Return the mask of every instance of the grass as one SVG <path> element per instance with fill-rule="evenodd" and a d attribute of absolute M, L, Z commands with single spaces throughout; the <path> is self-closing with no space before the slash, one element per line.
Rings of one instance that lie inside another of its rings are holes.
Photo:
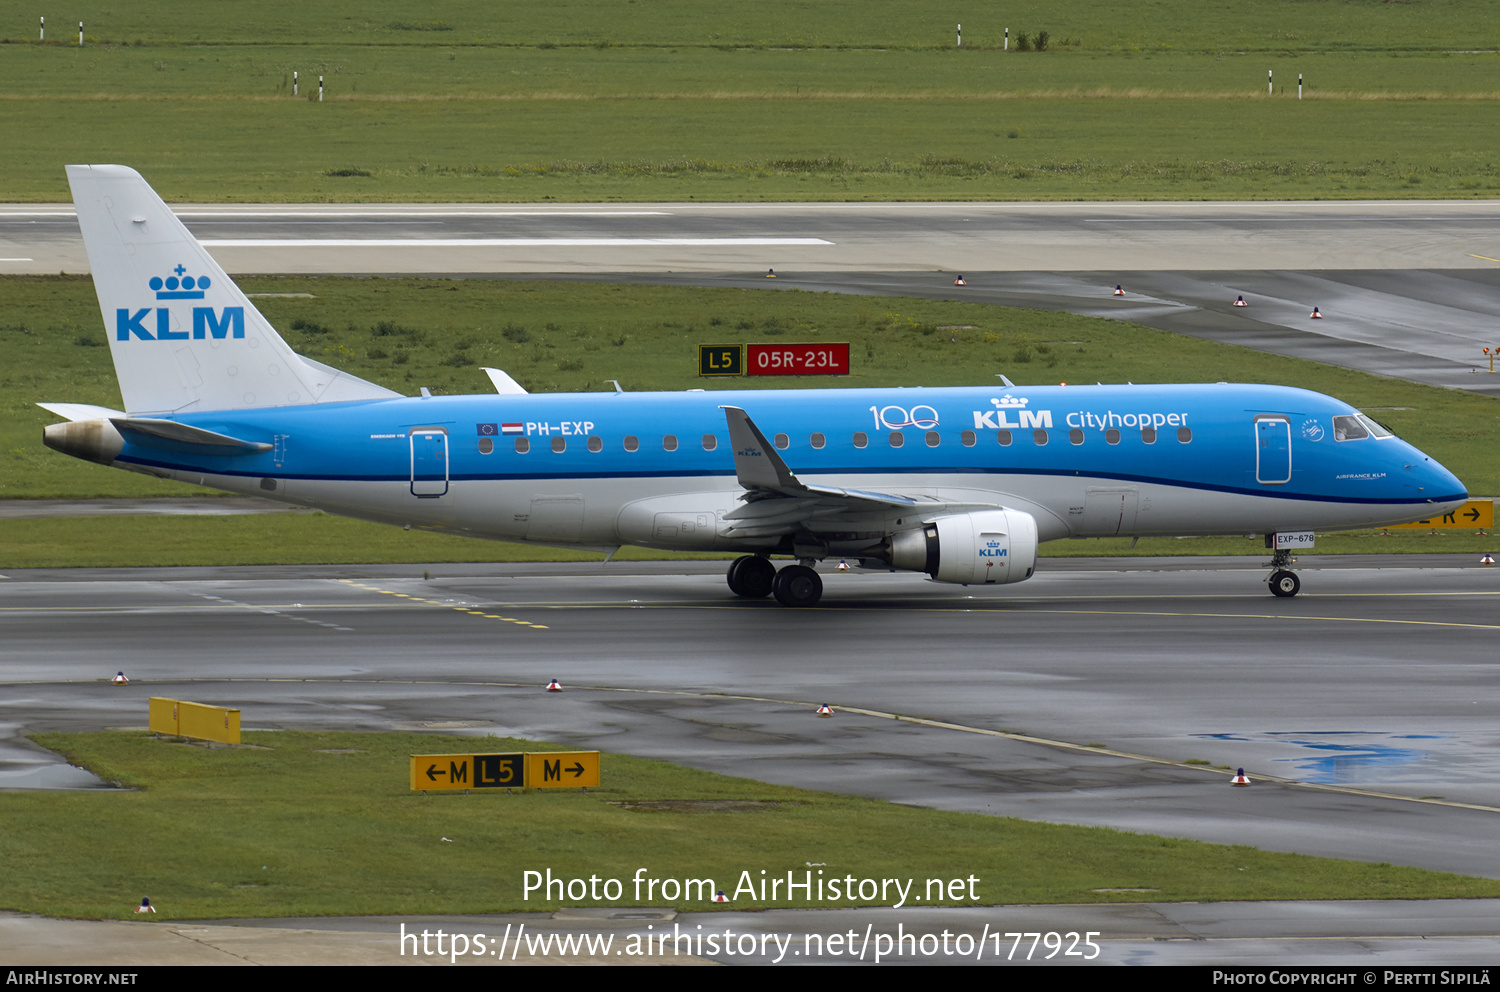
<path fill-rule="evenodd" d="M 131 567 L 424 563 L 429 562 L 598 562 L 599 553 L 500 542 L 396 528 L 387 525 L 316 514 L 284 513 L 246 516 L 145 516 L 0 519 L 0 568 Z M 1316 549 L 1298 554 L 1309 560 L 1319 554 L 1471 553 L 1476 556 L 1500 550 L 1500 541 L 1464 530 L 1429 535 L 1424 531 L 1394 531 L 1386 538 L 1378 530 L 1318 535 Z M 1200 538 L 1143 538 L 1132 548 L 1129 539 L 1058 540 L 1041 546 L 1042 557 L 1236 555 L 1269 558 L 1260 536 Z M 678 553 L 626 547 L 615 556 L 616 561 L 716 559 L 726 555 Z"/>
<path fill-rule="evenodd" d="M 933 6 L 882 0 L 773 1 L 743 9 L 684 1 L 575 0 L 567 5 L 436 3 L 417 20 L 395 3 L 327 11 L 275 1 L 264 5 L 83 6 L 78 13 L 94 33 L 80 49 L 67 30 L 38 45 L 30 15 L 0 21 L 6 57 L 0 60 L 0 129 L 26 138 L 0 146 L 6 200 L 66 200 L 62 163 L 107 159 L 137 166 L 173 200 L 352 201 L 1024 199 L 1087 198 L 1329 198 L 1494 196 L 1500 188 L 1500 161 L 1482 135 L 1500 95 L 1486 41 L 1497 21 L 1493 8 L 1476 0 L 1402 4 L 1273 2 L 1197 5 L 1169 0 L 1119 16 L 1116 4 Z M 1047 29 L 1054 42 L 1048 53 L 1002 51 L 1005 24 L 1016 34 Z M 965 49 L 952 46 L 958 21 L 966 22 Z M 1305 100 L 1295 99 L 1298 73 L 1306 78 Z M 316 103 L 318 76 L 326 81 L 326 102 Z"/>
<path fill-rule="evenodd" d="M 914 879 L 913 895 L 924 892 L 926 880 L 977 877 L 973 904 L 1130 902 L 1144 900 L 1476 898 L 1500 896 L 1500 882 L 1377 864 L 1346 862 L 1110 831 L 921 809 L 736 779 L 622 755 L 604 754 L 600 790 L 421 796 L 407 789 L 408 754 L 551 750 L 551 746 L 498 738 L 257 731 L 244 734 L 247 747 L 208 749 L 130 732 L 40 735 L 37 741 L 132 791 L 5 794 L 6 830 L 0 834 L 0 907 L 51 916 L 124 919 L 145 894 L 166 918 L 546 911 L 579 902 L 523 897 L 523 872 L 551 870 L 554 877 L 620 879 L 623 905 L 674 903 L 634 898 L 630 879 L 644 865 L 650 878 L 708 878 L 731 894 L 742 874 L 803 878 L 808 862 L 823 862 L 827 877 Z M 870 903 L 755 899 L 742 895 L 726 909 Z M 677 909 L 711 910 L 713 903 L 676 900 Z M 620 805 L 633 800 L 659 803 L 649 812 Z M 723 812 L 725 801 L 757 804 Z"/>
<path fill-rule="evenodd" d="M 1429 0 L 1408 4 L 1379 4 L 1348 0 L 1312 5 L 1289 0 L 1266 0 L 1253 4 L 1216 0 L 1194 3 L 1171 0 L 1133 6 L 1126 17 L 1112 0 L 1078 0 L 1063 7 L 1042 0 L 950 2 L 914 5 L 897 0 L 767 0 L 752 6 L 703 4 L 700 0 L 566 0 L 562 4 L 524 0 L 498 7 L 483 0 L 432 0 L 416 14 L 401 0 L 370 0 L 357 8 L 305 4 L 284 0 L 206 7 L 191 0 L 153 1 L 77 0 L 66 19 L 49 21 L 49 41 L 63 46 L 77 44 L 77 21 L 84 20 L 87 42 L 183 46 L 255 43 L 269 46 L 314 44 L 332 39 L 349 47 L 638 46 L 684 47 L 941 49 L 953 46 L 955 25 L 963 21 L 966 46 L 999 48 L 1005 31 L 1050 31 L 1053 54 L 1062 52 L 1233 51 L 1398 51 L 1484 48 L 1485 26 L 1493 23 L 1494 8 L 1483 0 Z M 38 37 L 35 14 L 16 8 L 0 19 L 0 40 L 30 42 Z"/>

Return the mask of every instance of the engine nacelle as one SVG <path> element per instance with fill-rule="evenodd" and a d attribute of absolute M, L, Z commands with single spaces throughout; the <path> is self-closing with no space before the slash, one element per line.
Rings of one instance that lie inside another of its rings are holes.
<path fill-rule="evenodd" d="M 938 581 L 962 584 L 1014 583 L 1030 578 L 1034 572 L 1038 545 L 1038 532 L 1035 519 L 1028 513 L 1011 509 L 1000 509 L 941 517 L 919 529 L 900 532 L 892 536 L 890 562 L 893 567 L 925 572 Z"/>

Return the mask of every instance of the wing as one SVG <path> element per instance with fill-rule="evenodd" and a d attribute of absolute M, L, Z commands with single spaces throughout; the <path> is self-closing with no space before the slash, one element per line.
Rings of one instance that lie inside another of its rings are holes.
<path fill-rule="evenodd" d="M 957 512 L 993 508 L 999 504 L 956 503 L 921 494 L 910 495 L 807 484 L 799 480 L 743 408 L 724 406 L 737 479 L 746 492 L 739 497 L 744 504 L 726 515 L 727 537 L 762 538 L 784 535 L 842 533 L 856 532 L 885 535 L 900 529 L 911 529 L 934 517 Z"/>

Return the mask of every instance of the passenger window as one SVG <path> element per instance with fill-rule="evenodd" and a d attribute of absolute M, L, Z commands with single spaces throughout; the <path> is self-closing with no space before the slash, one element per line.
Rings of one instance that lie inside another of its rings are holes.
<path fill-rule="evenodd" d="M 1191 442 L 1192 438 L 1191 429 L 1185 426 L 1177 429 L 1177 438 L 1179 442 L 1185 444 Z"/>
<path fill-rule="evenodd" d="M 1081 445 L 1084 441 L 1084 432 L 1080 429 L 1070 429 L 1069 436 L 1070 442 L 1074 445 Z"/>
<path fill-rule="evenodd" d="M 929 447 L 935 447 L 939 446 L 940 440 L 940 434 L 936 431 L 927 431 L 925 437 L 926 442 Z"/>
<path fill-rule="evenodd" d="M 559 436 L 551 439 L 551 447 L 554 452 L 559 453 L 566 452 L 567 444 L 566 438 Z"/>
<path fill-rule="evenodd" d="M 787 434 L 783 433 L 779 433 L 775 435 L 774 442 L 775 447 L 780 450 L 786 450 L 789 446 L 789 438 Z"/>
<path fill-rule="evenodd" d="M 528 452 L 530 447 L 528 438 L 520 437 L 515 439 L 515 451 L 520 454 L 524 454 Z"/>
<path fill-rule="evenodd" d="M 1119 430 L 1114 428 L 1108 428 L 1105 433 L 1106 440 L 1108 444 L 1114 445 L 1120 443 L 1121 435 Z"/>
<path fill-rule="evenodd" d="M 478 440 L 478 450 L 483 455 L 488 455 L 492 453 L 494 448 L 494 443 L 492 438 L 485 437 Z"/>
<path fill-rule="evenodd" d="M 1148 444 L 1154 444 L 1156 440 L 1156 432 L 1155 428 L 1148 427 L 1141 429 L 1141 435 L 1143 443 Z"/>
<path fill-rule="evenodd" d="M 975 432 L 970 430 L 964 430 L 961 435 L 962 444 L 967 447 L 971 447 L 975 446 L 977 439 Z"/>
<path fill-rule="evenodd" d="M 1034 443 L 1038 446 L 1045 446 L 1048 442 L 1048 433 L 1042 429 L 1036 429 L 1033 433 L 1033 437 Z"/>
<path fill-rule="evenodd" d="M 853 443 L 856 448 L 862 449 L 866 447 L 868 443 L 868 436 L 863 432 L 856 432 L 853 436 Z"/>
<path fill-rule="evenodd" d="M 999 430 L 997 433 L 997 439 L 1000 446 L 1008 446 L 1012 444 L 1012 433 L 1008 430 Z"/>
<path fill-rule="evenodd" d="M 824 434 L 820 433 L 813 433 L 810 437 L 810 444 L 813 449 L 821 449 L 825 447 L 826 441 Z"/>
<path fill-rule="evenodd" d="M 898 448 L 904 444 L 904 435 L 899 431 L 892 431 L 889 435 L 889 442 L 891 447 Z"/>
<path fill-rule="evenodd" d="M 590 436 L 587 440 L 588 451 L 597 453 L 601 451 L 603 446 L 602 438 L 595 436 Z"/>
<path fill-rule="evenodd" d="M 716 449 L 717 443 L 717 439 L 715 435 L 711 434 L 705 434 L 702 438 L 702 446 L 705 451 L 712 451 Z"/>
<path fill-rule="evenodd" d="M 672 435 L 667 435 L 663 437 L 663 447 L 664 451 L 671 452 L 677 450 L 678 446 L 678 439 Z"/>
<path fill-rule="evenodd" d="M 639 446 L 639 442 L 637 437 L 632 435 L 626 435 L 623 440 L 623 448 L 628 452 L 634 452 L 638 450 Z"/>

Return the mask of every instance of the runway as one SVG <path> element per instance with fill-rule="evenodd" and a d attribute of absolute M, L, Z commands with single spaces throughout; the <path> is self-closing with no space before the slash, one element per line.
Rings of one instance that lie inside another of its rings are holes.
<path fill-rule="evenodd" d="M 716 564 L 473 566 L 379 567 L 287 569 L 73 570 L 10 573 L 0 589 L 5 638 L 0 669 L 15 691 L 0 708 L 0 719 L 29 731 L 141 723 L 145 695 L 168 693 L 243 708 L 247 726 L 373 729 L 453 726 L 676 760 L 735 775 L 953 809 L 1088 824 L 1500 877 L 1500 853 L 1493 846 L 1500 769 L 1491 729 L 1500 694 L 1492 682 L 1500 572 L 1455 561 L 1420 568 L 1395 560 L 1305 571 L 1303 595 L 1289 601 L 1267 597 L 1259 571 L 1185 561 L 1171 570 L 1136 561 L 1053 568 L 1005 594 L 946 587 L 898 574 L 830 574 L 822 607 L 797 612 L 728 597 Z M 1248 769 L 1251 777 L 1309 783 L 1230 790 L 1225 773 L 1186 763 Z M 101 681 L 122 668 L 135 681 L 123 691 Z M 810 715 L 824 701 L 842 713 L 831 725 Z M 552 677 L 570 688 L 562 696 L 538 691 Z"/>

